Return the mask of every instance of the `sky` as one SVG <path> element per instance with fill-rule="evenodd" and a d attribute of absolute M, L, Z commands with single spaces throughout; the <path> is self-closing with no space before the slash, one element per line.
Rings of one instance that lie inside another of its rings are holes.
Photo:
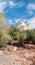
<path fill-rule="evenodd" d="M 7 25 L 10 26 L 12 25 L 17 27 L 17 23 L 20 21 L 25 22 L 27 26 L 28 24 L 31 25 L 32 28 L 35 28 L 35 0 L 0 0 L 0 13 L 4 13 L 6 15 L 7 21 Z"/>

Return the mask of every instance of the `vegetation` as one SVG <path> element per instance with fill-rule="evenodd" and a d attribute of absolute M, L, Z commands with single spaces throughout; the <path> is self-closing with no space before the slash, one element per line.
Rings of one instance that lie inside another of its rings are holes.
<path fill-rule="evenodd" d="M 31 41 L 34 45 L 35 43 L 35 30 L 29 30 L 31 31 L 28 30 L 26 31 L 25 31 L 27 36 L 26 41 Z"/>
<path fill-rule="evenodd" d="M 11 39 L 10 35 L 8 35 L 8 33 L 6 23 L 6 17 L 2 14 L 0 14 L 0 47 L 2 47 L 6 46 L 6 42 L 7 44 Z"/>
<path fill-rule="evenodd" d="M 33 44 L 35 44 L 35 30 L 31 30 L 23 31 L 24 32 L 18 31 L 20 30 L 12 26 L 8 28 L 7 29 L 6 22 L 7 22 L 6 17 L 5 15 L 0 13 L 0 48 L 3 47 L 4 47 L 8 44 L 6 43 L 11 43 L 12 45 L 12 41 L 15 40 L 17 41 L 18 40 L 19 45 L 22 45 L 23 46 L 26 40 L 27 42 L 32 41 Z"/>
<path fill-rule="evenodd" d="M 12 40 L 16 39 L 14 40 L 18 39 L 17 40 L 20 38 L 21 32 L 16 28 L 12 26 L 9 28 L 9 34 L 11 37 L 12 38 L 14 39 Z"/>

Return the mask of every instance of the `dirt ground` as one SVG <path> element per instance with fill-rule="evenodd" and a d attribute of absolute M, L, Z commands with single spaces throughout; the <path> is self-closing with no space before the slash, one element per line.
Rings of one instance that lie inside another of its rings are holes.
<path fill-rule="evenodd" d="M 25 48 L 17 48 L 16 51 L 12 51 L 11 49 L 13 49 L 9 46 L 4 52 L 4 54 L 8 56 L 6 57 L 8 57 L 15 60 L 16 61 L 20 61 L 21 63 L 21 65 L 35 65 L 35 45 L 25 45 Z M 8 50 L 7 51 L 7 49 L 8 49 Z M 19 65 L 19 64 L 18 63 L 18 65 Z"/>

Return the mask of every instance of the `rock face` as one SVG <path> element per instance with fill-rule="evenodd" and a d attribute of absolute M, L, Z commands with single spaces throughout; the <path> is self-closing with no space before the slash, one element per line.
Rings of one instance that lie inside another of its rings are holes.
<path fill-rule="evenodd" d="M 15 47 L 14 46 L 13 51 L 16 51 L 17 49 L 17 47 Z"/>
<path fill-rule="evenodd" d="M 0 58 L 0 65 L 21 65 L 21 62 L 19 60 L 15 60 L 8 57 L 4 55 L 1 55 Z"/>
<path fill-rule="evenodd" d="M 17 51 L 18 48 L 15 46 L 11 46 L 9 47 L 8 45 L 7 50 L 10 51 Z"/>
<path fill-rule="evenodd" d="M 0 50 L 0 55 L 4 54 L 2 53 L 4 52 Z"/>
<path fill-rule="evenodd" d="M 14 52 L 15 51 L 5 51 L 3 52 L 7 52 L 1 55 L 0 56 L 0 65 L 35 65 L 35 49 L 27 49 L 21 48 L 23 49 L 20 49 Z"/>
<path fill-rule="evenodd" d="M 3 65 L 1 62 L 0 65 Z"/>

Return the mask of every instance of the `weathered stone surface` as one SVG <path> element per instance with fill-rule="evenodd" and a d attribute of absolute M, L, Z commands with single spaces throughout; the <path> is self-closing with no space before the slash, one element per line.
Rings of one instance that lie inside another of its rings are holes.
<path fill-rule="evenodd" d="M 7 57 L 8 56 L 2 55 L 0 55 L 0 65 L 21 65 L 21 62 L 19 60 L 15 60 Z"/>
<path fill-rule="evenodd" d="M 15 51 L 11 51 L 5 50 L 3 55 L 2 53 L 0 56 L 0 62 L 1 64 L 0 65 L 35 65 L 35 49 L 30 49 L 20 48 L 22 49 L 18 49 L 18 50 L 14 52 Z M 11 48 L 11 47 L 10 46 L 10 48 Z"/>
<path fill-rule="evenodd" d="M 0 55 L 4 53 L 2 52 L 4 51 L 0 50 Z"/>
<path fill-rule="evenodd" d="M 3 65 L 1 62 L 0 65 Z"/>

